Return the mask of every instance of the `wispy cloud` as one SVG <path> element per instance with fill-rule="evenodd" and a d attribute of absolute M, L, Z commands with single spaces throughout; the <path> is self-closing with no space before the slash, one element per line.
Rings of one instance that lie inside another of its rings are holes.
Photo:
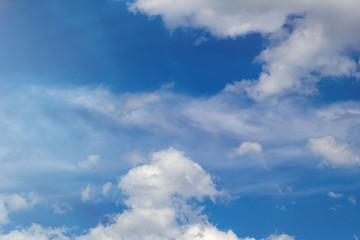
<path fill-rule="evenodd" d="M 340 193 L 328 192 L 328 196 L 331 198 L 340 199 L 343 197 L 343 194 Z"/>
<path fill-rule="evenodd" d="M 229 157 L 232 157 L 244 155 L 259 155 L 262 151 L 262 147 L 259 143 L 255 142 L 243 142 L 239 147 L 235 148 L 230 152 L 228 154 Z"/>
<path fill-rule="evenodd" d="M 84 202 L 91 200 L 91 186 L 88 184 L 85 188 L 81 190 L 81 200 Z"/>
<path fill-rule="evenodd" d="M 348 196 L 348 200 L 354 205 L 356 205 L 357 201 L 355 197 L 353 196 Z"/>
<path fill-rule="evenodd" d="M 89 169 L 93 167 L 100 161 L 101 157 L 100 155 L 89 155 L 86 160 L 85 160 L 78 162 L 77 166 L 82 169 Z"/>
<path fill-rule="evenodd" d="M 209 97 L 193 97 L 174 93 L 168 89 L 161 89 L 152 93 L 126 94 L 117 94 L 102 88 L 68 88 L 60 89 L 37 86 L 9 91 L 0 97 L 7 106 L 0 109 L 2 116 L 0 126 L 3 137 L 0 141 L 0 151 L 2 167 L 1 174 L 10 184 L 20 162 L 24 168 L 20 170 L 23 176 L 38 174 L 43 171 L 52 172 L 54 183 L 65 174 L 69 174 L 80 169 L 96 167 L 97 171 L 83 171 L 85 178 L 80 182 L 73 183 L 74 176 L 70 177 L 68 182 L 64 182 L 64 188 L 73 189 L 68 193 L 75 194 L 92 180 L 90 174 L 108 173 L 109 178 L 104 181 L 111 181 L 117 170 L 127 168 L 130 164 L 134 166 L 147 162 L 149 158 L 141 152 L 166 147 L 173 144 L 189 150 L 201 148 L 211 149 L 213 158 L 223 157 L 228 153 L 241 157 L 261 155 L 261 161 L 266 162 L 268 169 L 273 169 L 282 164 L 297 164 L 310 167 L 318 166 L 318 162 L 325 161 L 330 166 L 357 165 L 357 146 L 348 143 L 357 143 L 356 132 L 360 114 L 360 103 L 355 101 L 335 103 L 324 107 L 310 107 L 308 101 L 302 98 L 286 98 L 279 100 L 277 104 L 255 102 L 238 104 L 238 95 L 224 91 Z M 238 168 L 252 166 L 264 168 L 263 164 L 259 165 L 256 161 L 206 161 L 207 155 L 198 159 L 206 168 Z M 130 110 L 125 107 L 128 98 L 151 96 L 159 96 L 156 101 L 147 102 L 135 109 Z M 17 111 L 17 101 L 12 101 L 12 97 L 19 94 L 28 105 L 26 112 Z M 236 187 L 240 189 L 247 189 L 251 186 L 268 186 L 262 183 L 263 179 L 258 179 L 249 185 Z M 34 119 L 31 131 L 27 131 L 28 123 L 26 117 Z M 88 153 L 88 159 L 78 161 L 84 158 L 84 153 L 77 150 L 84 147 Z M 139 113 L 147 115 L 135 121 L 129 120 Z M 104 161 L 100 163 L 100 157 L 106 159 L 119 159 L 115 161 Z M 316 152 L 320 157 L 316 158 L 308 149 Z M 297 176 L 290 173 L 288 178 L 293 180 Z M 207 145 L 216 143 L 216 148 Z M 334 143 L 334 147 L 330 147 L 329 143 Z M 252 172 L 245 172 L 246 177 Z M 331 152 L 326 152 L 325 147 Z"/>
<path fill-rule="evenodd" d="M 110 182 L 108 182 L 104 184 L 102 189 L 102 193 L 103 195 L 107 195 L 112 187 L 112 183 Z"/>
<path fill-rule="evenodd" d="M 278 235 L 272 234 L 274 235 L 271 235 L 268 237 L 264 239 L 261 240 L 295 240 L 295 238 L 286 234 L 282 234 Z"/>

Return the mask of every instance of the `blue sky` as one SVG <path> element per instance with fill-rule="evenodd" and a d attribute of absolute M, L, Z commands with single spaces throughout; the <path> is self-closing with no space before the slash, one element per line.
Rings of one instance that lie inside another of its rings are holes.
<path fill-rule="evenodd" d="M 344 239 L 357 240 L 360 236 L 360 83 L 360 18 L 356 11 L 360 6 L 357 0 L 335 1 L 292 1 L 140 0 L 126 1 L 104 0 L 50 1 L 0 0 L 0 240 L 14 239 L 75 240 L 131 239 L 224 240 L 281 240 Z"/>

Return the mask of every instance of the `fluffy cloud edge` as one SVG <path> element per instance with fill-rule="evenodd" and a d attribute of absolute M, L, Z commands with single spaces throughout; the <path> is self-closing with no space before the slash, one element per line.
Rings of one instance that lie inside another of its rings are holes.
<path fill-rule="evenodd" d="M 310 138 L 308 142 L 308 146 L 311 151 L 316 154 L 324 157 L 323 163 L 332 165 L 334 167 L 347 167 L 357 165 L 360 163 L 360 158 L 357 154 L 351 147 L 350 145 L 345 142 L 338 139 L 332 136 L 324 136 L 326 137 L 314 138 Z"/>
<path fill-rule="evenodd" d="M 165 150 L 154 152 L 150 155 L 151 162 L 130 169 L 126 174 L 119 179 L 118 186 L 127 197 L 125 203 L 128 208 L 121 213 L 113 215 L 106 225 L 101 224 L 88 230 L 86 234 L 78 236 L 69 236 L 67 228 L 47 228 L 34 224 L 27 228 L 21 228 L 5 234 L 0 234 L 0 240 L 24 240 L 71 240 L 105 240 L 125 239 L 138 240 L 166 240 L 170 239 L 187 240 L 256 240 L 252 237 L 238 238 L 232 230 L 224 231 L 220 230 L 208 221 L 207 216 L 202 214 L 202 207 L 197 205 L 205 198 L 209 198 L 214 201 L 216 197 L 221 196 L 221 192 L 217 190 L 211 176 L 198 164 L 194 162 L 182 152 L 172 148 Z M 265 240 L 289 240 L 294 238 L 283 235 L 271 235 Z M 82 192 L 84 202 L 89 200 L 91 188 L 89 184 Z M 14 204 L 13 209 L 21 207 L 25 203 L 21 200 L 21 204 Z M 111 185 L 107 183 L 103 187 L 108 190 Z"/>
<path fill-rule="evenodd" d="M 236 1 L 230 1 L 226 3 L 212 0 L 179 1 L 163 0 L 136 0 L 129 3 L 129 11 L 138 12 L 151 16 L 161 16 L 166 26 L 171 29 L 186 27 L 199 29 L 203 29 L 218 38 L 234 38 L 252 33 L 261 33 L 271 42 L 266 48 L 256 59 L 263 65 L 263 69 L 258 79 L 250 80 L 244 80 L 240 83 L 228 84 L 227 90 L 244 91 L 252 98 L 261 101 L 295 93 L 309 95 L 317 92 L 316 83 L 324 77 L 338 78 L 345 77 L 352 77 L 359 78 L 360 72 L 359 60 L 354 58 L 348 53 L 350 49 L 358 52 L 360 38 L 360 34 L 353 34 L 360 31 L 358 23 L 360 18 L 354 9 L 359 8 L 359 2 L 352 0 L 348 0 L 340 2 L 334 1 L 326 2 L 325 6 L 323 0 L 307 1 L 268 1 L 256 0 L 251 2 L 242 0 Z M 290 28 L 284 27 L 284 25 L 292 26 Z"/>

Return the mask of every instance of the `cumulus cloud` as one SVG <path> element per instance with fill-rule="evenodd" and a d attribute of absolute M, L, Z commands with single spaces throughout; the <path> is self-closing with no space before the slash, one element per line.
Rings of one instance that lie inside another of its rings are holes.
<path fill-rule="evenodd" d="M 258 79 L 227 85 L 227 90 L 244 89 L 250 97 L 260 100 L 283 95 L 289 93 L 299 92 L 303 94 L 311 94 L 317 91 L 315 84 L 323 77 L 359 77 L 359 63 L 349 53 L 349 48 L 358 52 L 360 39 L 360 27 L 358 23 L 360 18 L 355 9 L 359 8 L 359 2 L 355 0 L 337 1 L 326 1 L 321 0 L 311 1 L 297 1 L 275 0 L 271 1 L 257 0 L 251 2 L 244 0 L 236 0 L 224 2 L 212 0 L 188 0 L 184 1 L 158 0 L 137 0 L 129 4 L 130 11 L 143 13 L 152 16 L 161 16 L 168 28 L 188 27 L 204 29 L 219 38 L 235 37 L 257 32 L 270 39 L 270 43 L 264 51 L 255 59 L 263 64 L 263 70 Z M 291 28 L 283 27 L 285 23 Z"/>
<path fill-rule="evenodd" d="M 184 27 L 203 28 L 209 31 L 214 35 L 221 38 L 230 37 L 234 37 L 252 32 L 269 33 L 275 31 L 281 27 L 287 15 L 286 7 L 284 7 L 279 4 L 261 1 L 254 1 L 250 3 L 246 1 L 229 1 L 225 4 L 221 2 L 213 0 L 194 0 L 178 1 L 162 0 L 158 1 L 154 0 L 137 0 L 129 5 L 130 10 L 134 12 L 140 12 L 152 16 L 161 15 L 167 27 L 173 29 L 179 27 Z"/>
<path fill-rule="evenodd" d="M 339 199 L 343 197 L 343 194 L 340 193 L 328 192 L 328 196 L 331 198 Z"/>
<path fill-rule="evenodd" d="M 221 231 L 207 221 L 207 217 L 201 214 L 201 210 L 188 202 L 194 198 L 200 201 L 205 197 L 213 199 L 220 194 L 211 179 L 211 176 L 205 172 L 203 168 L 185 156 L 183 152 L 171 148 L 163 151 L 156 152 L 151 155 L 151 163 L 136 167 L 130 170 L 125 176 L 121 177 L 118 186 L 128 197 L 125 202 L 129 209 L 113 217 L 111 224 L 105 226 L 100 223 L 96 228 L 90 229 L 88 234 L 77 238 L 79 240 L 85 239 L 89 240 L 108 239 L 132 239 L 136 240 L 149 239 L 181 239 L 185 240 L 196 239 L 207 239 L 238 240 L 239 238 L 230 230 L 226 232 Z"/>
<path fill-rule="evenodd" d="M 345 41 L 340 43 L 330 35 L 333 34 L 333 26 L 329 25 L 325 20 L 320 20 L 316 17 L 307 16 L 298 20 L 294 24 L 295 30 L 284 40 L 279 40 L 280 44 L 269 47 L 265 50 L 257 57 L 257 61 L 263 64 L 263 71 L 258 79 L 252 82 L 248 81 L 248 85 L 244 88 L 250 96 L 258 100 L 262 100 L 271 97 L 297 92 L 306 95 L 316 93 L 317 89 L 315 84 L 324 77 L 352 77 L 357 75 L 358 67 L 356 61 L 346 53 L 352 44 Z M 355 30 L 350 28 L 349 31 Z"/>
<path fill-rule="evenodd" d="M 256 240 L 250 237 L 238 238 L 232 230 L 222 231 L 208 221 L 207 216 L 202 213 L 202 207 L 198 205 L 205 197 L 214 200 L 223 194 L 216 189 L 211 177 L 201 166 L 185 156 L 183 152 L 171 148 L 157 152 L 151 153 L 151 162 L 135 167 L 119 179 L 118 186 L 127 197 L 125 203 L 128 208 L 121 213 L 114 214 L 106 225 L 101 224 L 88 230 L 84 235 L 68 237 L 68 228 L 45 228 L 34 223 L 28 228 L 21 228 L 5 234 L 0 234 L 0 240 L 8 240 L 12 239 L 25 240 L 105 240 L 125 239 L 138 240 L 166 240 L 170 239 L 189 240 Z M 17 209 L 28 206 L 25 200 L 16 195 L 6 195 L 1 199 L 8 199 L 9 209 Z M 280 235 L 271 235 L 264 240 L 294 240 L 290 236 L 282 234 Z M 89 184 L 82 192 L 82 200 L 88 200 L 91 189 Z M 112 185 L 108 183 L 104 185 L 104 189 Z"/>
<path fill-rule="evenodd" d="M 12 231 L 7 234 L 0 234 L 0 240 L 54 240 L 71 240 L 63 234 L 67 231 L 65 228 L 44 228 L 41 226 L 37 224 L 32 224 L 29 228 L 17 230 Z"/>
<path fill-rule="evenodd" d="M 329 164 L 335 167 L 340 166 L 351 166 L 360 163 L 360 159 L 356 152 L 346 143 L 337 139 L 332 136 L 327 136 L 320 138 L 313 138 L 309 139 L 308 145 L 311 150 L 316 154 L 323 156 L 325 158 L 324 161 L 325 164 Z"/>
<path fill-rule="evenodd" d="M 255 142 L 243 142 L 240 146 L 236 148 L 232 151 L 228 153 L 228 156 L 231 157 L 239 156 L 248 154 L 251 155 L 257 155 L 261 153 L 262 151 L 262 147 L 259 143 Z"/>
<path fill-rule="evenodd" d="M 93 167 L 100 161 L 101 157 L 100 155 L 89 155 L 86 160 L 78 162 L 78 164 L 77 164 L 79 168 L 84 169 L 89 169 Z"/>
<path fill-rule="evenodd" d="M 152 163 L 140 166 L 130 170 L 128 174 L 121 178 L 118 186 L 130 197 L 127 201 L 128 205 L 133 207 L 144 204 L 151 206 L 167 206 L 171 205 L 171 196 L 174 194 L 178 194 L 187 199 L 191 197 L 195 197 L 200 200 L 205 196 L 213 198 L 219 193 L 215 188 L 215 186 L 210 177 L 199 165 L 186 158 L 183 153 L 171 148 L 164 151 L 156 152 L 151 155 Z M 144 202 L 145 196 L 150 199 L 149 202 Z M 147 191 L 148 188 L 152 189 L 151 193 Z"/>

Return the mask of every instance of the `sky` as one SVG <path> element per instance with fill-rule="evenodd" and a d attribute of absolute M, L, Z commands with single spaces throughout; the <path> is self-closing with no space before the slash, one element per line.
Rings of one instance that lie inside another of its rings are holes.
<path fill-rule="evenodd" d="M 360 0 L 224 0 L 0 0 L 0 240 L 264 240 L 358 240 L 360 236 L 360 27 Z"/>

